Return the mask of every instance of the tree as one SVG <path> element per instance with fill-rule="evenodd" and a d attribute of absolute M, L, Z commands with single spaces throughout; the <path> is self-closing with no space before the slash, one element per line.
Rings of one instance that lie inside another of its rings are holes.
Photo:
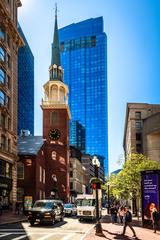
<path fill-rule="evenodd" d="M 104 189 L 108 190 L 108 183 L 110 186 L 110 191 L 114 197 L 121 199 L 132 199 L 133 201 L 134 208 L 134 212 L 137 213 L 137 208 L 136 199 L 140 199 L 141 187 L 141 171 L 146 170 L 156 170 L 160 169 L 160 165 L 157 161 L 151 160 L 142 154 L 137 154 L 133 153 L 128 156 L 128 157 L 124 164 L 122 170 L 116 175 L 111 175 L 104 186 Z"/>

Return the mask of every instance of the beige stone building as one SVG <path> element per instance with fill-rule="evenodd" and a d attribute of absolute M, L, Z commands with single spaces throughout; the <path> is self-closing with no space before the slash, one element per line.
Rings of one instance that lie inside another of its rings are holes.
<path fill-rule="evenodd" d="M 71 146 L 70 149 L 70 201 L 73 202 L 74 202 L 77 195 L 77 194 L 81 194 L 86 193 L 86 186 L 87 182 L 86 177 L 86 170 L 84 166 L 82 165 L 81 160 L 81 152 L 77 149 Z"/>
<path fill-rule="evenodd" d="M 151 159 L 155 160 L 160 162 L 160 104 L 135 103 L 127 103 L 124 135 L 123 148 L 124 146 L 125 156 L 126 156 L 132 152 L 137 153 L 142 153 Z"/>
<path fill-rule="evenodd" d="M 20 0 L 0 0 L 0 198 L 5 208 L 9 207 L 9 203 L 15 204 L 16 198 L 16 191 L 17 179 L 16 175 L 17 147 L 17 85 L 18 81 L 17 74 L 17 61 L 18 47 L 22 45 L 23 42 L 17 30 L 17 8 L 21 6 Z"/>

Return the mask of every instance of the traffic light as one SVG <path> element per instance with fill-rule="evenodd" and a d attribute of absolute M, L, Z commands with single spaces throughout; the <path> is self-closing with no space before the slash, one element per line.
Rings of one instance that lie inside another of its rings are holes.
<path fill-rule="evenodd" d="M 97 183 L 92 183 L 91 185 L 92 189 L 101 189 L 101 185 L 98 181 Z"/>

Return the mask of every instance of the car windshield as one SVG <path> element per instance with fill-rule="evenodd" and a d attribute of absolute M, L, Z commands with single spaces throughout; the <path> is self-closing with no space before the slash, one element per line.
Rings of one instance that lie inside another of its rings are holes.
<path fill-rule="evenodd" d="M 40 202 L 34 202 L 36 203 L 32 206 L 35 208 L 41 208 L 52 209 L 54 205 L 53 206 L 53 202 L 42 202 L 38 201 Z"/>
<path fill-rule="evenodd" d="M 95 206 L 95 199 L 77 199 L 76 203 L 78 207 L 79 206 Z"/>
<path fill-rule="evenodd" d="M 65 204 L 64 207 L 67 208 L 72 208 L 74 206 L 71 204 Z"/>

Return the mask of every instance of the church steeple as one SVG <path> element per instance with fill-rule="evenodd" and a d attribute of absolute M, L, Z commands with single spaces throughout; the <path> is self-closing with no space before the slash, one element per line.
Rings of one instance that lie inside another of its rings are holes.
<path fill-rule="evenodd" d="M 56 81 L 58 80 L 63 81 L 63 70 L 61 66 L 60 57 L 60 53 L 59 40 L 58 31 L 57 14 L 57 4 L 55 4 L 55 19 L 54 34 L 52 46 L 52 52 L 51 61 L 51 65 L 49 69 L 50 75 L 50 79 L 51 81 L 56 80 Z"/>

